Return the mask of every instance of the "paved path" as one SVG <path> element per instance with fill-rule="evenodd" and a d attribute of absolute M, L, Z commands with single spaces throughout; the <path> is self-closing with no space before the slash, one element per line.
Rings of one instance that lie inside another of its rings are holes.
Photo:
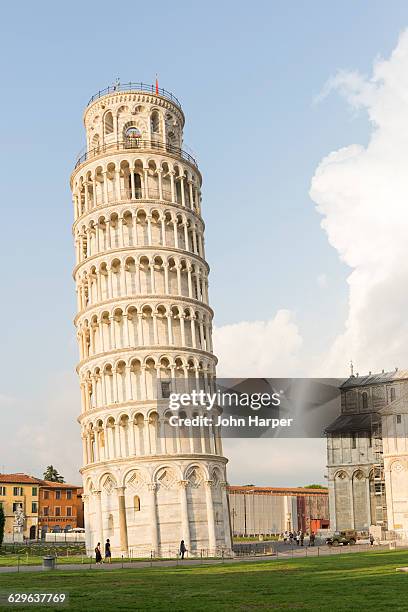
<path fill-rule="evenodd" d="M 241 556 L 230 559 L 191 559 L 179 560 L 181 559 L 167 560 L 138 561 L 118 563 L 95 565 L 94 560 L 91 565 L 85 561 L 83 564 L 61 564 L 56 566 L 56 571 L 82 571 L 91 569 L 93 571 L 109 571 L 122 569 L 139 569 L 167 567 L 178 567 L 201 566 L 213 565 L 225 563 L 231 564 L 265 561 L 273 561 L 279 559 L 285 559 L 334 555 L 340 555 L 371 551 L 376 552 L 389 550 L 389 544 L 371 546 L 365 544 L 357 545 L 353 546 L 340 546 L 335 548 L 326 546 L 312 547 L 292 547 L 289 545 L 285 548 L 281 547 L 277 550 L 277 554 L 271 555 Z M 33 572 L 44 571 L 41 565 L 20 565 L 20 567 L 14 566 L 10 567 L 0 567 L 0 573 Z M 396 550 L 407 550 L 408 546 L 401 546 Z"/>

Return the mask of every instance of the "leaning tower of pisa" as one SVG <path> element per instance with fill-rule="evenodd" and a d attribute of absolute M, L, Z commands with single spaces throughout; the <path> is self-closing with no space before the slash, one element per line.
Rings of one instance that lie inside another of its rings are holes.
<path fill-rule="evenodd" d="M 208 302 L 208 269 L 204 251 L 204 225 L 201 215 L 201 175 L 194 158 L 183 150 L 184 115 L 179 102 L 170 92 L 140 83 L 110 87 L 94 96 L 85 108 L 86 151 L 77 161 L 71 180 L 75 219 L 73 230 L 76 253 L 75 279 L 77 296 L 76 326 L 80 357 L 77 369 L 80 381 L 82 409 L 79 419 L 82 433 L 85 518 L 88 551 L 110 539 L 113 554 L 129 553 L 135 556 L 174 554 L 182 538 L 191 554 L 207 549 L 212 555 L 232 548 L 226 487 L 226 460 L 223 456 L 219 432 L 213 427 L 201 426 L 198 436 L 186 427 L 176 428 L 169 424 L 168 395 L 172 392 L 182 392 L 197 385 L 205 389 L 214 383 L 216 359 L 212 351 L 212 311 Z"/>

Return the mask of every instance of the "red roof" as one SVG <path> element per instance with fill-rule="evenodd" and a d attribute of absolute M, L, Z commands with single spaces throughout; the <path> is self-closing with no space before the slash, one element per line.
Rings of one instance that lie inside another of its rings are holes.
<path fill-rule="evenodd" d="M 79 485 L 74 485 L 65 483 L 61 483 L 50 481 L 42 481 L 43 485 L 43 488 L 67 489 L 79 489 L 82 487 Z"/>
<path fill-rule="evenodd" d="M 0 474 L 0 482 L 4 483 L 19 484 L 35 484 L 40 485 L 44 482 L 39 479 L 29 475 L 22 473 L 15 473 L 13 474 Z"/>
<path fill-rule="evenodd" d="M 23 473 L 5 474 L 0 474 L 0 483 L 19 484 L 29 484 L 38 485 L 44 488 L 69 489 L 81 489 L 81 485 L 75 485 L 64 483 L 60 483 L 48 481 L 31 476 Z"/>

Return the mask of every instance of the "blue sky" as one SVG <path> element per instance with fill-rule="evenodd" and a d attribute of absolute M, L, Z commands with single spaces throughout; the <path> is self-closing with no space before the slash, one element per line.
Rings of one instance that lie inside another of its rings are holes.
<path fill-rule="evenodd" d="M 203 212 L 207 226 L 206 241 L 207 256 L 212 268 L 210 294 L 218 326 L 249 320 L 267 320 L 281 307 L 294 312 L 306 345 L 315 353 L 331 342 L 341 329 L 347 313 L 347 269 L 320 227 L 321 219 L 308 195 L 311 179 L 322 157 L 351 142 L 367 143 L 369 127 L 365 115 L 353 114 L 335 94 L 318 103 L 314 102 L 327 80 L 340 68 L 369 73 L 375 56 L 388 56 L 408 21 L 408 5 L 404 2 L 255 2 L 156 2 L 150 5 L 124 1 L 117 5 L 111 2 L 7 3 L 2 5 L 1 57 L 2 86 L 0 136 L 2 228 L 0 244 L 3 276 L 0 312 L 3 324 L 0 395 L 10 398 L 14 409 L 5 411 L 6 426 L 42 416 L 42 400 L 55 383 L 61 396 L 65 394 L 64 383 L 78 358 L 73 323 L 75 295 L 71 272 L 74 263 L 71 231 L 72 217 L 69 178 L 77 153 L 85 143 L 81 112 L 91 95 L 116 79 L 153 82 L 157 71 L 161 86 L 173 92 L 182 103 L 186 117 L 185 143 L 195 150 L 204 179 Z M 328 278 L 323 288 L 316 282 L 319 274 Z M 0 460 L 11 469 L 16 466 L 8 457 Z"/>

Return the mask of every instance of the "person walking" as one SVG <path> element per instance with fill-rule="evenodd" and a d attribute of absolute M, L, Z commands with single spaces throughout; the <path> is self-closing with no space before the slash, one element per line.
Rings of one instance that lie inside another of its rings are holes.
<path fill-rule="evenodd" d="M 309 546 L 315 546 L 315 536 L 314 532 L 311 532 L 309 542 Z"/>
<path fill-rule="evenodd" d="M 299 531 L 296 535 L 296 542 L 297 546 L 299 546 L 300 540 L 300 533 Z"/>
<path fill-rule="evenodd" d="M 373 534 L 370 533 L 369 539 L 370 541 L 370 545 L 373 546 L 374 542 L 374 538 Z"/>
<path fill-rule="evenodd" d="M 101 564 L 102 562 L 102 558 L 101 551 L 100 542 L 98 542 L 96 547 L 95 548 L 95 558 L 96 564 Z"/>
<path fill-rule="evenodd" d="M 110 564 L 111 562 L 111 548 L 110 541 L 111 540 L 107 539 L 105 545 L 105 561 Z"/>
<path fill-rule="evenodd" d="M 304 544 L 304 534 L 302 530 L 300 533 L 300 544 L 303 548 Z"/>
<path fill-rule="evenodd" d="M 180 545 L 180 553 L 181 559 L 184 559 L 184 556 L 187 551 L 184 540 L 181 540 Z"/>

